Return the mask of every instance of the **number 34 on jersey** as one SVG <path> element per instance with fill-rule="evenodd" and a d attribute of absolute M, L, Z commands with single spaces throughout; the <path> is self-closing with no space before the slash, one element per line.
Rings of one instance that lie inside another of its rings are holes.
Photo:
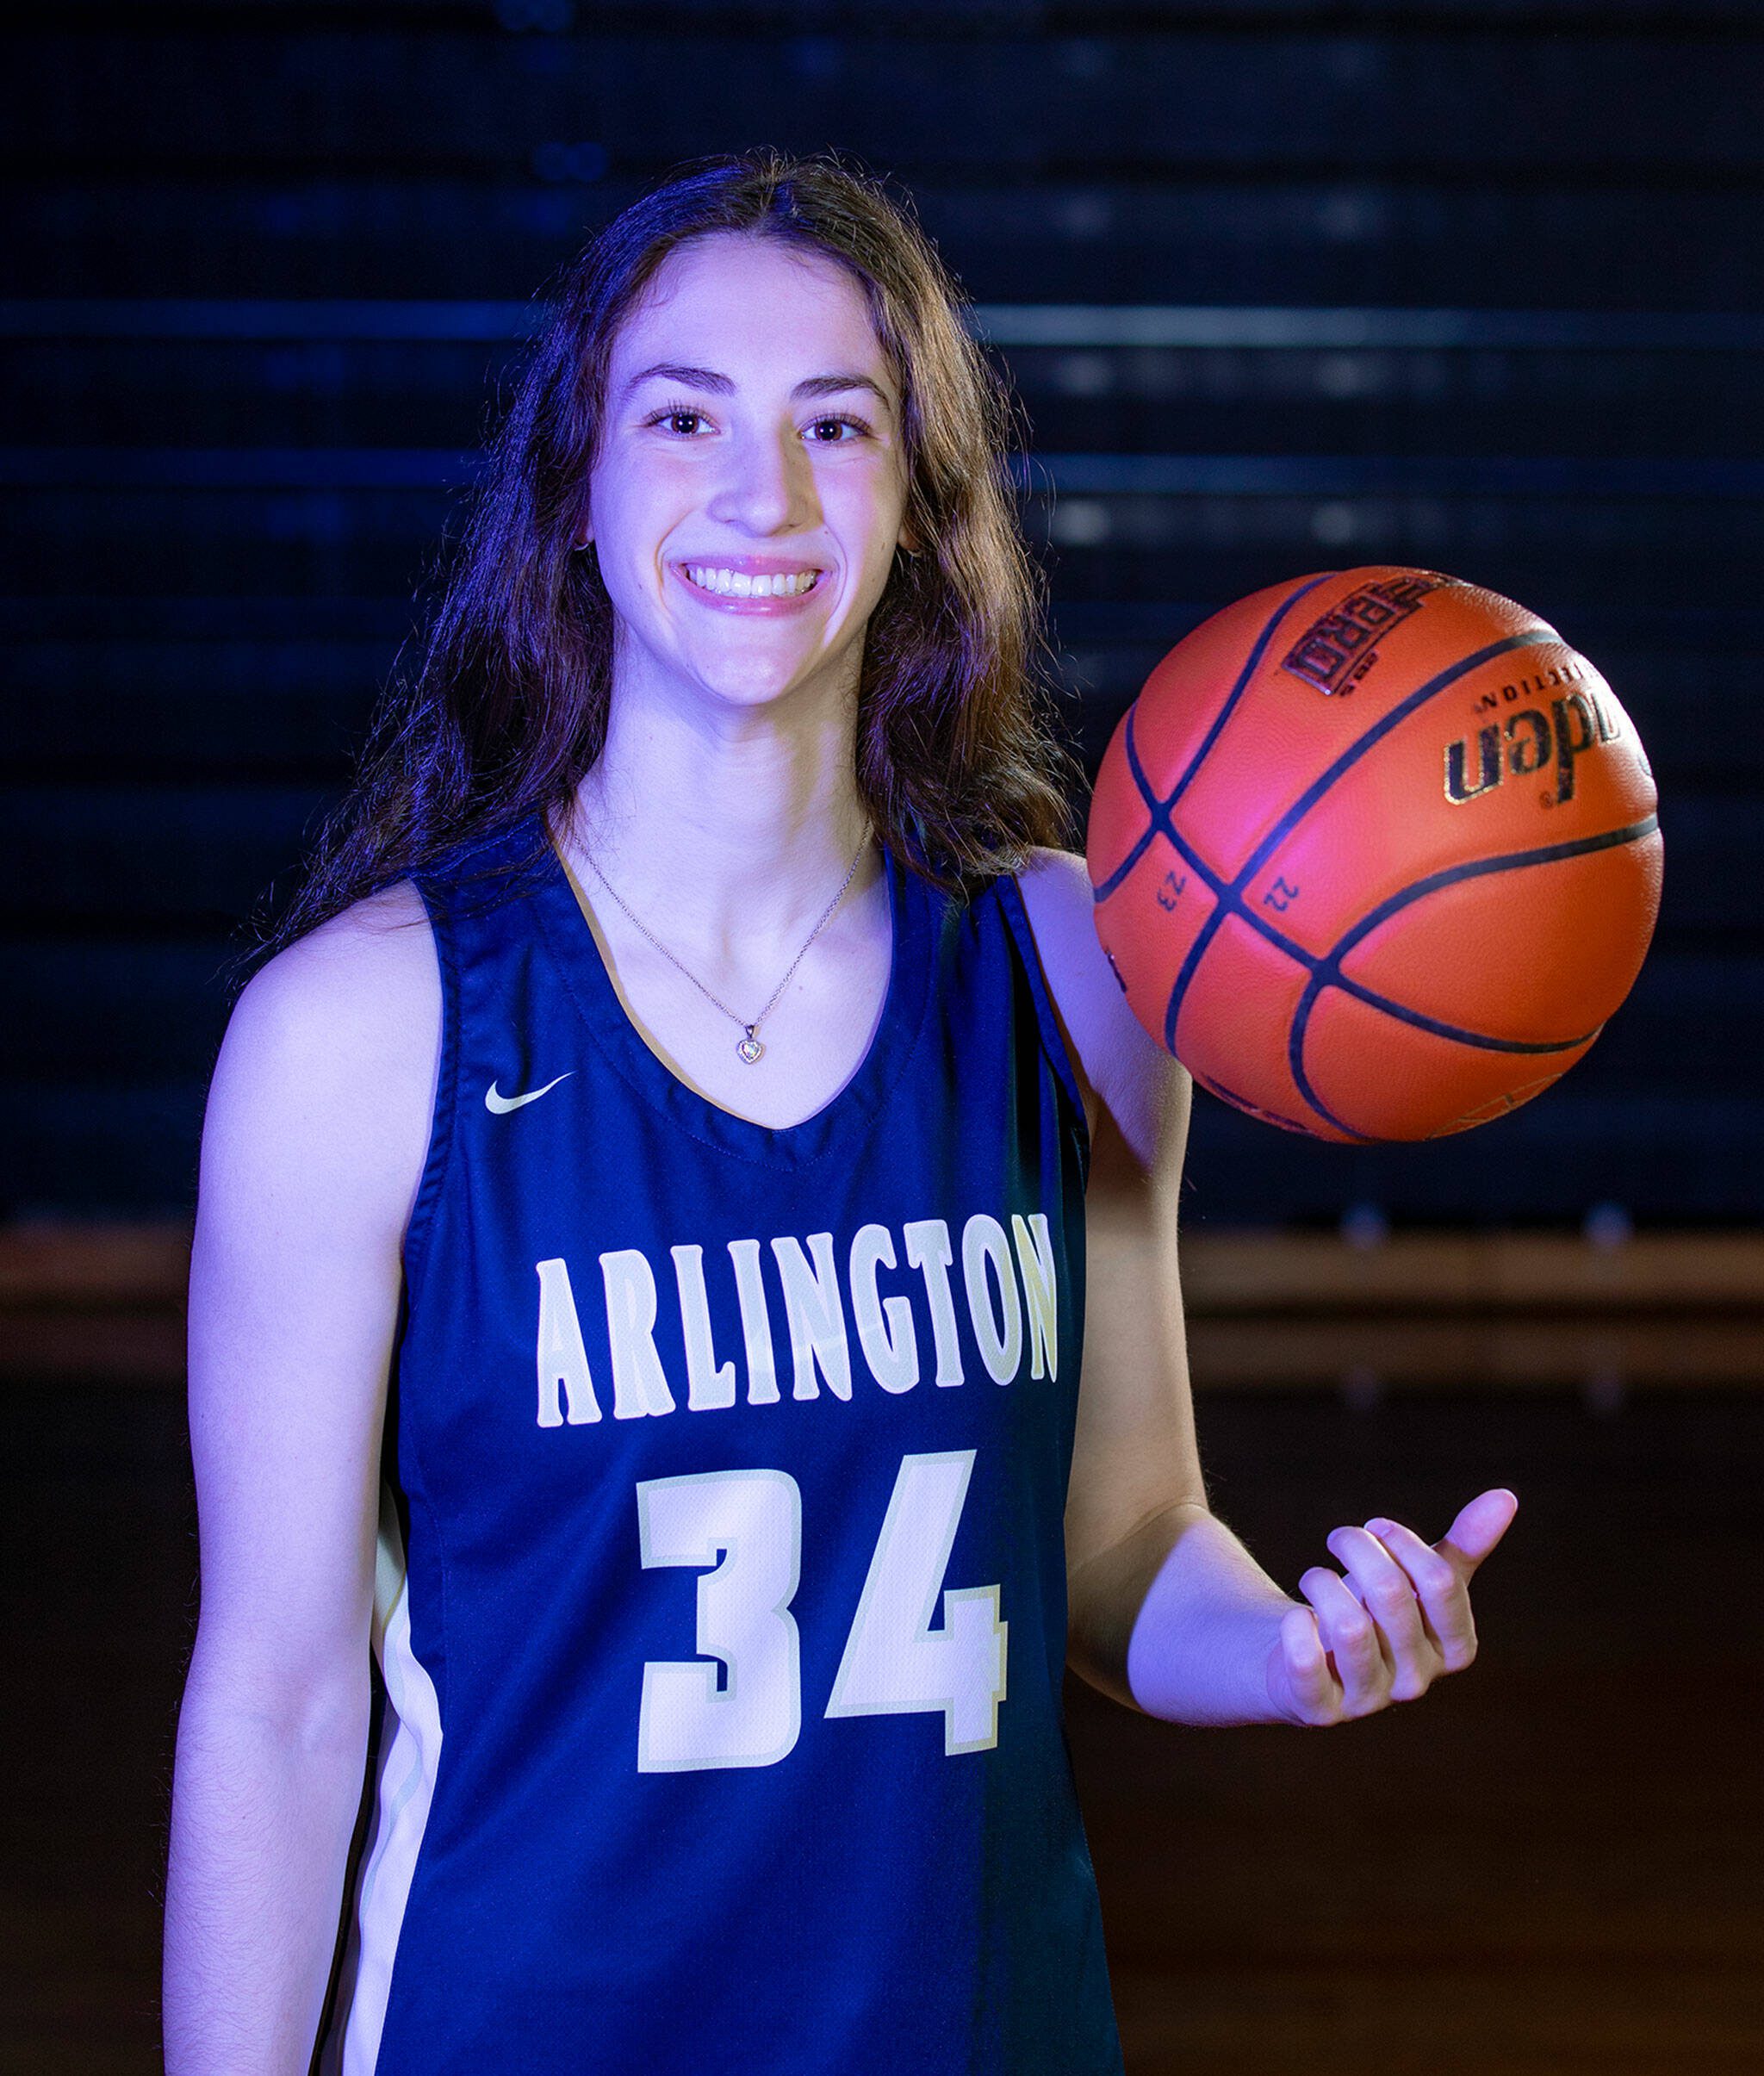
<path fill-rule="evenodd" d="M 714 1567 L 698 1582 L 697 1659 L 645 1663 L 638 1730 L 638 1770 L 661 1772 L 773 1765 L 794 1749 L 802 1723 L 799 1632 L 790 1607 L 800 1580 L 801 1492 L 794 1478 L 782 1470 L 747 1469 L 649 1480 L 637 1486 L 642 1565 Z M 1007 1623 L 999 1618 L 999 1586 L 942 1587 L 977 1453 L 972 1450 L 904 1456 L 824 1712 L 829 1717 L 941 1711 L 946 1755 L 996 1746 L 998 1708 L 1006 1695 Z M 713 1657 L 726 1668 L 726 1686 L 718 1690 Z"/>

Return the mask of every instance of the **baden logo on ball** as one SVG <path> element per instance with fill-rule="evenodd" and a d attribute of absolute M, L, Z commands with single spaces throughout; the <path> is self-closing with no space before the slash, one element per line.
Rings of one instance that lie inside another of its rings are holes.
<path fill-rule="evenodd" d="M 1437 1137 L 1490 1121 L 1541 1093 L 1581 1057 L 1634 984 L 1657 917 L 1662 861 L 1654 779 L 1633 724 L 1601 674 L 1538 617 L 1499 594 L 1435 572 L 1382 567 L 1308 575 L 1244 599 L 1196 628 L 1159 663 L 1116 730 L 1098 773 L 1086 843 L 1098 935 L 1139 1020 L 1212 1091 L 1266 1122 L 1322 1138 L 1353 1142 Z"/>

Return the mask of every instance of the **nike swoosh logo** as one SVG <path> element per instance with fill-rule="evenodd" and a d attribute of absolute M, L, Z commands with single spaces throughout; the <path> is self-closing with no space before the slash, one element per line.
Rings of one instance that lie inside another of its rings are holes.
<path fill-rule="evenodd" d="M 493 1114 L 504 1115 L 516 1110 L 538 1099 L 569 1076 L 569 1070 L 540 1088 L 517 1096 L 505 1097 L 500 1093 L 494 1078 L 485 1092 L 485 1107 Z"/>

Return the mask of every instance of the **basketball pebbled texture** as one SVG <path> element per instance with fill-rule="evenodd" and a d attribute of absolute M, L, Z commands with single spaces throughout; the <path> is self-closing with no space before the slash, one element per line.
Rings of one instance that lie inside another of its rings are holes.
<path fill-rule="evenodd" d="M 1634 983 L 1657 917 L 1662 864 L 1655 782 L 1634 725 L 1599 672 L 1535 614 L 1496 594 L 1435 572 L 1380 566 L 1312 575 L 1263 590 L 1213 616 L 1163 658 L 1116 730 L 1098 772 L 1086 843 L 1098 935 L 1139 1020 L 1207 1087 L 1255 1116 L 1319 1138 L 1356 1142 L 1436 1137 L 1489 1121 L 1539 1094 L 1583 1054 Z"/>

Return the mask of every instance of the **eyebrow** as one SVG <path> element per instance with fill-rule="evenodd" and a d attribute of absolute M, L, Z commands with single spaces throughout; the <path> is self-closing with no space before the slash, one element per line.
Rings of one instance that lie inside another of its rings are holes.
<path fill-rule="evenodd" d="M 732 395 L 736 386 L 730 376 L 710 369 L 683 364 L 655 363 L 629 378 L 621 393 L 621 402 L 647 380 L 665 379 L 719 395 Z M 878 382 L 858 371 L 838 371 L 808 377 L 795 385 L 791 393 L 795 399 L 819 398 L 859 389 L 870 391 L 885 406 L 891 407 L 891 401 Z"/>

